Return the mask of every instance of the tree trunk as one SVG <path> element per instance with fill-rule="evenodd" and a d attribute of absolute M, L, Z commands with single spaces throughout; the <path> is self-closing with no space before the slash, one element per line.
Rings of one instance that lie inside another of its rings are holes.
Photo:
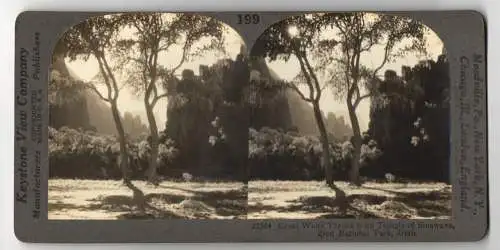
<path fill-rule="evenodd" d="M 314 113 L 317 125 L 320 132 L 320 139 L 322 146 L 322 159 L 321 163 L 324 168 L 325 172 L 325 177 L 327 185 L 333 188 L 335 185 L 333 179 L 333 168 L 332 164 L 330 160 L 330 155 L 328 137 L 326 129 L 320 109 L 319 102 L 313 102 Z"/>
<path fill-rule="evenodd" d="M 119 167 L 122 173 L 123 182 L 127 184 L 130 183 L 130 176 L 129 161 L 127 145 L 124 128 L 121 120 L 116 101 L 110 101 L 111 109 L 115 124 L 118 135 L 119 146 L 120 148 L 120 153 L 118 161 Z"/>
<path fill-rule="evenodd" d="M 358 118 L 354 107 L 348 100 L 348 108 L 349 116 L 351 123 L 353 134 L 352 145 L 353 143 L 353 152 L 351 162 L 351 167 L 349 171 L 349 179 L 351 183 L 357 186 L 361 186 L 360 175 L 359 175 L 362 140 L 360 128 Z"/>
<path fill-rule="evenodd" d="M 126 141 L 124 128 L 121 119 L 116 100 L 110 102 L 112 114 L 114 119 L 116 128 L 118 133 L 120 149 L 120 155 L 118 160 L 119 166 L 122 172 L 123 183 L 133 192 L 133 196 L 132 200 L 136 203 L 138 210 L 143 214 L 147 205 L 145 198 L 144 193 L 131 182 L 130 171 L 129 166 L 130 164 L 128 151 L 127 146 L 127 141 Z"/>
<path fill-rule="evenodd" d="M 313 106 L 315 117 L 318 127 L 320 134 L 322 146 L 322 158 L 321 162 L 325 170 L 325 175 L 326 183 L 335 193 L 335 204 L 338 206 L 340 213 L 345 214 L 349 205 L 346 196 L 345 192 L 336 186 L 333 179 L 333 166 L 330 160 L 330 156 L 328 136 L 321 112 L 319 106 L 319 102 L 313 102 Z"/>
<path fill-rule="evenodd" d="M 150 138 L 151 136 L 150 145 L 151 149 L 148 169 L 146 174 L 149 182 L 155 184 L 156 184 L 156 177 L 158 164 L 159 146 L 159 139 L 158 130 L 155 117 L 154 118 L 153 107 L 145 99 L 145 104 L 146 112 L 150 130 Z"/>

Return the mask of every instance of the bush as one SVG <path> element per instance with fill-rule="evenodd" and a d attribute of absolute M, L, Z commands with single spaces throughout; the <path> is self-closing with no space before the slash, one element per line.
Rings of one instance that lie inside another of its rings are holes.
<path fill-rule="evenodd" d="M 250 179 L 275 179 L 298 180 L 309 180 L 311 179 L 320 180 L 324 179 L 324 171 L 320 164 L 322 153 L 322 147 L 318 138 L 310 136 L 302 136 L 292 132 L 287 133 L 272 129 L 266 128 L 262 128 L 259 132 L 254 129 L 250 129 L 249 134 L 249 157 Z M 350 166 L 350 162 L 352 151 L 352 144 L 348 141 L 343 143 L 330 143 L 330 160 L 334 167 L 335 174 L 334 178 L 344 180 L 347 178 L 347 172 Z M 367 145 L 363 145 L 362 149 L 361 162 L 363 167 L 368 166 L 372 160 L 378 157 L 381 153 L 374 141 L 370 141 Z"/>
<path fill-rule="evenodd" d="M 120 149 L 116 136 L 98 134 L 94 132 L 90 131 L 77 130 L 64 127 L 58 130 L 49 127 L 49 169 L 50 177 L 67 178 L 98 179 L 121 179 L 121 172 L 116 164 Z M 146 137 L 140 140 L 130 141 L 128 145 L 130 164 L 133 178 L 142 178 L 148 166 L 150 147 Z M 159 171 L 164 172 L 168 165 L 174 161 L 177 155 L 177 150 L 173 145 L 172 141 L 163 137 L 159 149 Z"/>
<path fill-rule="evenodd" d="M 317 137 L 299 135 L 293 132 L 285 132 L 268 128 L 263 128 L 259 131 L 249 128 L 248 161 L 250 179 L 273 180 L 324 180 L 324 171 L 320 164 L 322 149 L 321 143 Z M 49 153 L 50 177 L 63 178 L 102 179 L 121 179 L 121 172 L 116 164 L 119 154 L 119 144 L 115 136 L 103 135 L 90 131 L 77 130 L 64 127 L 58 130 L 49 127 Z M 165 176 L 179 176 L 183 169 L 178 160 L 179 153 L 173 142 L 165 134 L 160 133 L 159 160 L 159 173 Z M 147 136 L 133 141 L 129 141 L 128 147 L 133 179 L 143 179 L 148 165 L 150 150 L 150 146 Z M 349 141 L 342 143 L 330 143 L 331 159 L 337 180 L 346 180 L 352 152 L 352 145 Z M 212 145 L 214 155 L 221 154 L 227 154 L 227 148 L 224 130 L 214 121 L 214 133 L 208 138 Z M 363 168 L 373 168 L 372 163 L 381 153 L 373 141 L 369 141 L 362 149 L 361 163 Z"/>

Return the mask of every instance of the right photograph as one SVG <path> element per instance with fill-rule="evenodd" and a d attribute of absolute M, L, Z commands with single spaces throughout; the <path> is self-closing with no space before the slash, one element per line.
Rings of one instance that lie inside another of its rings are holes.
<path fill-rule="evenodd" d="M 248 192 L 248 219 L 319 219 L 324 218 L 451 219 L 450 148 L 450 126 L 449 67 L 443 42 L 431 29 L 419 21 L 395 15 L 358 12 L 344 13 L 316 13 L 293 16 L 274 24 L 261 35 L 251 49 L 250 56 L 251 69 L 249 99 L 251 114 L 249 133 Z"/>

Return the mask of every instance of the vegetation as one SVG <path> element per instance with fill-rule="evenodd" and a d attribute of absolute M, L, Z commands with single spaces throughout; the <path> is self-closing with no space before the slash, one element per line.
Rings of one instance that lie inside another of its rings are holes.
<path fill-rule="evenodd" d="M 425 61 L 412 68 L 405 67 L 405 74 L 398 79 L 381 81 L 372 101 L 369 130 L 366 132 L 377 142 L 384 153 L 376 163 L 376 167 L 384 171 L 416 180 L 423 179 L 441 181 L 449 183 L 450 129 L 449 89 L 450 85 L 448 60 L 444 54 L 435 61 L 431 60 Z"/>
<path fill-rule="evenodd" d="M 259 131 L 250 128 L 249 135 L 249 152 L 248 157 L 251 179 L 271 180 L 276 179 L 319 180 L 323 179 L 323 171 L 318 163 L 323 152 L 318 138 L 290 133 L 285 133 L 272 129 L 264 128 Z M 91 131 L 76 130 L 65 127 L 58 130 L 49 128 L 49 151 L 51 164 L 50 176 L 54 178 L 101 179 L 120 179 L 120 173 L 116 165 L 119 154 L 119 142 L 115 136 L 101 135 Z M 166 138 L 165 134 L 161 132 L 159 151 L 159 172 L 166 177 L 174 179 L 180 177 L 180 173 L 189 169 L 178 161 L 179 151 L 172 140 Z M 131 166 L 131 179 L 143 179 L 151 152 L 150 143 L 147 138 L 129 141 L 127 148 L 129 154 Z M 331 161 L 337 173 L 337 178 L 341 180 L 348 167 L 348 163 L 352 153 L 352 146 L 349 141 L 342 143 L 332 143 L 330 147 Z M 376 159 L 381 153 L 374 142 L 370 140 L 370 144 L 364 145 L 362 157 L 363 166 Z M 224 155 L 226 151 L 224 145 L 225 133 L 218 133 L 210 138 L 214 155 Z M 216 173 L 206 178 L 216 178 L 216 176 L 223 176 L 223 173 Z"/>
<path fill-rule="evenodd" d="M 63 35 L 54 52 L 49 89 L 50 115 L 49 136 L 50 178 L 60 178 L 108 180 L 97 185 L 105 192 L 106 184 L 121 179 L 133 196 L 131 200 L 140 211 L 153 213 L 155 217 L 196 218 L 211 217 L 205 215 L 182 214 L 182 206 L 198 202 L 210 203 L 207 209 L 224 218 L 227 211 L 216 211 L 218 206 L 228 210 L 232 218 L 241 218 L 247 209 L 266 209 L 261 204 L 245 205 L 244 190 L 228 190 L 243 185 L 252 189 L 249 180 L 262 186 L 252 188 L 258 193 L 272 181 L 276 183 L 269 191 L 279 193 L 280 188 L 291 190 L 288 181 L 293 180 L 298 192 L 307 192 L 308 184 L 330 196 L 318 183 L 323 180 L 335 193 L 335 205 L 330 197 L 327 205 L 340 211 L 326 216 L 347 216 L 390 217 L 391 206 L 398 206 L 408 210 L 405 216 L 418 217 L 424 204 L 411 203 L 412 191 L 385 190 L 372 197 L 366 193 L 383 188 L 373 183 L 391 175 L 389 182 L 428 181 L 449 182 L 449 88 L 448 63 L 444 54 L 435 61 L 429 60 L 412 67 L 403 67 L 401 76 L 388 69 L 382 78 L 379 73 L 391 61 L 411 53 L 425 53 L 425 26 L 418 22 L 395 16 L 361 13 L 340 14 L 335 13 L 294 16 L 272 26 L 260 36 L 249 55 L 244 45 L 235 58 L 223 58 L 211 65 L 199 65 L 199 73 L 183 68 L 186 62 L 208 52 L 224 52 L 225 26 L 214 19 L 190 14 L 158 14 L 130 13 L 93 17 L 75 26 Z M 192 174 L 195 183 L 234 182 L 222 193 L 191 189 L 161 187 L 161 178 L 168 178 L 170 184 L 186 172 Z M 140 116 L 127 112 L 122 113 L 118 101 L 123 89 L 129 89 L 143 99 L 147 125 L 143 124 Z M 91 81 L 79 80 L 66 66 L 66 60 L 96 60 L 99 74 Z M 298 76 L 286 82 L 268 68 L 266 60 L 288 62 L 296 59 Z M 321 101 L 328 93 L 346 104 L 348 117 L 322 111 Z M 357 111 L 361 102 L 370 99 L 370 122 L 368 131 L 361 131 Z M 166 128 L 161 132 L 153 111 L 164 97 L 168 99 Z M 291 209 L 307 210 L 317 205 L 316 197 L 303 197 L 291 205 Z M 371 54 L 376 47 L 382 48 L 384 54 L 377 65 L 367 65 L 362 58 Z M 449 195 L 449 191 L 432 184 L 423 196 L 437 200 L 438 195 Z M 145 182 L 154 184 L 161 190 L 181 190 L 184 194 L 177 196 L 162 195 L 146 186 Z M 181 52 L 166 65 L 158 59 L 175 47 Z M 436 201 L 439 208 L 428 217 L 438 217 L 449 211 L 449 207 Z M 113 205 L 113 198 L 106 197 L 91 205 Z M 373 206 L 376 211 L 361 211 L 358 205 Z M 61 181 L 53 183 L 56 189 L 69 184 Z M 167 210 L 154 205 L 162 202 L 169 205 Z M 227 201 L 231 197 L 239 200 L 233 206 Z M 356 191 L 364 181 L 362 197 Z M 375 199 L 377 204 L 365 204 L 366 199 Z M 219 198 L 230 205 L 221 205 Z"/>
<path fill-rule="evenodd" d="M 111 112 L 116 128 L 119 145 L 119 157 L 118 161 L 122 174 L 123 181 L 128 185 L 133 185 L 130 183 L 128 151 L 126 137 L 121 115 L 118 106 L 118 100 L 122 86 L 117 77 L 116 66 L 112 64 L 110 56 L 113 52 L 120 29 L 120 25 L 116 16 L 98 16 L 90 18 L 83 22 L 74 26 L 63 35 L 60 44 L 64 55 L 72 60 L 80 59 L 87 60 L 91 57 L 98 61 L 99 71 L 98 78 L 100 82 L 93 82 L 85 83 L 81 82 L 77 83 L 80 88 L 84 88 L 90 90 L 103 101 L 109 103 Z M 103 83 L 107 91 L 100 91 L 97 86 Z M 74 83 L 69 80 L 64 83 Z"/>
<path fill-rule="evenodd" d="M 410 52 L 425 52 L 425 26 L 417 21 L 397 16 L 372 14 L 360 12 L 338 14 L 334 13 L 309 14 L 294 16 L 272 26 L 259 38 L 254 53 L 261 54 L 273 60 L 282 60 L 287 61 L 293 56 L 297 59 L 300 65 L 300 73 L 294 82 L 287 85 L 294 90 L 306 101 L 312 103 L 324 150 L 324 161 L 329 157 L 327 151 L 328 136 L 319 105 L 321 97 L 326 86 L 330 85 L 338 98 L 345 98 L 353 133 L 352 142 L 354 149 L 350 172 L 350 181 L 355 185 L 360 185 L 359 170 L 360 158 L 362 143 L 362 132 L 360 128 L 356 110 L 361 101 L 371 95 L 369 86 L 387 62 L 404 56 Z M 376 46 L 383 46 L 384 54 L 380 63 L 373 68 L 369 67 L 360 57 L 371 54 Z M 326 177 L 327 183 L 331 184 L 332 172 L 329 165 L 325 163 Z M 367 86 L 368 93 L 362 94 L 363 86 Z M 306 85 L 307 92 L 300 89 L 300 85 Z"/>
<path fill-rule="evenodd" d="M 91 131 L 84 131 L 63 127 L 58 130 L 49 127 L 50 178 L 100 179 L 122 179 L 122 174 L 117 164 L 120 153 L 120 146 L 117 136 L 98 134 Z M 147 137 L 141 139 L 129 140 L 126 146 L 129 153 L 129 161 L 131 165 L 129 176 L 133 179 L 142 179 L 146 170 L 151 149 L 148 142 Z M 159 155 L 160 163 L 164 168 L 175 160 L 178 154 L 178 150 L 173 147 L 173 142 L 162 136 L 162 141 L 159 147 Z"/>
<path fill-rule="evenodd" d="M 119 22 L 123 24 L 122 30 L 126 29 L 133 34 L 129 37 L 120 37 L 116 44 L 116 54 L 120 61 L 122 67 L 127 69 L 127 83 L 133 87 L 137 93 L 142 96 L 149 126 L 151 145 L 151 156 L 147 175 L 150 182 L 155 183 L 158 161 L 159 134 L 158 127 L 153 111 L 160 99 L 167 97 L 167 86 L 175 77 L 176 71 L 192 58 L 211 50 L 223 50 L 225 28 L 222 23 L 212 18 L 198 15 L 180 14 L 140 13 L 136 14 L 123 14 L 118 17 Z M 179 62 L 170 68 L 161 64 L 158 59 L 174 47 L 183 44 L 178 58 L 169 58 Z M 195 46 L 202 42 L 206 42 L 204 46 Z"/>
<path fill-rule="evenodd" d="M 324 177 L 324 170 L 319 163 L 322 156 L 322 147 L 321 143 L 317 137 L 309 136 L 302 136 L 292 132 L 286 133 L 267 128 L 264 128 L 259 131 L 250 128 L 249 164 L 250 172 L 250 179 L 271 180 L 322 180 Z M 349 164 L 353 151 L 352 144 L 348 141 L 337 143 L 330 143 L 329 146 L 330 163 L 333 167 L 335 173 L 334 177 L 337 181 L 345 179 Z M 368 166 L 370 161 L 374 161 L 382 152 L 377 148 L 376 144 L 373 140 L 363 146 L 362 161 L 362 166 Z"/>

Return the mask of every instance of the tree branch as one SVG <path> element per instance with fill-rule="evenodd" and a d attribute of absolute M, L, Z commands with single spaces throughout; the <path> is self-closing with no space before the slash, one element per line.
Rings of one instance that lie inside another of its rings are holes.
<path fill-rule="evenodd" d="M 372 95 L 371 93 L 368 94 L 364 95 L 357 98 L 353 106 L 354 106 L 355 110 L 357 107 L 363 99 L 373 96 Z"/>
<path fill-rule="evenodd" d="M 353 62 L 351 70 L 352 84 L 352 89 L 353 87 L 356 92 L 357 96 L 358 99 L 361 95 L 360 92 L 359 84 L 360 72 L 360 61 L 361 51 L 360 53 L 361 47 L 361 39 L 357 36 L 356 39 L 353 50 L 353 57 L 352 62 Z"/>
<path fill-rule="evenodd" d="M 352 87 L 356 92 L 356 93 L 358 99 L 361 97 L 359 85 L 360 73 L 360 67 L 361 47 L 361 39 L 360 37 L 356 37 L 355 45 L 353 50 L 353 59 L 352 61 L 354 62 L 351 74 L 352 80 Z M 357 106 L 356 104 L 353 106 Z M 354 101 L 357 102 L 358 100 Z"/>
<path fill-rule="evenodd" d="M 153 107 L 154 108 L 157 102 L 161 99 L 168 96 L 168 93 L 165 93 L 158 96 L 155 96 L 152 101 L 151 103 L 151 107 Z"/>
<path fill-rule="evenodd" d="M 312 77 L 313 78 L 316 89 L 316 95 L 314 99 L 317 101 L 319 101 L 321 97 L 322 93 L 322 89 L 319 83 L 319 81 L 314 71 L 311 66 L 306 54 L 304 52 L 304 60 L 308 70 L 309 70 L 309 73 Z"/>
<path fill-rule="evenodd" d="M 158 89 L 156 85 L 157 84 L 154 84 L 153 93 L 155 99 L 158 95 Z"/>
<path fill-rule="evenodd" d="M 146 67 L 142 70 L 141 74 L 143 87 L 144 87 L 144 91 L 146 92 L 148 88 L 148 83 L 147 70 L 147 66 L 144 66 Z"/>
<path fill-rule="evenodd" d="M 355 87 L 356 89 L 357 98 L 360 98 L 361 97 L 360 90 L 357 84 L 356 85 Z"/>
<path fill-rule="evenodd" d="M 343 73 L 344 73 L 344 75 L 347 87 L 348 93 L 352 87 L 350 73 L 350 63 L 349 63 L 351 59 L 350 58 L 350 53 L 347 51 L 345 51 L 347 59 L 345 67 L 346 67 Z"/>
<path fill-rule="evenodd" d="M 155 37 L 151 43 L 151 51 L 149 65 L 150 70 L 149 73 L 150 78 L 149 81 L 148 86 L 146 90 L 145 96 L 145 100 L 149 103 L 150 98 L 152 93 L 154 94 L 153 98 L 153 102 L 156 97 L 157 97 L 156 84 L 157 75 L 158 53 L 157 48 L 159 45 L 159 38 Z"/>
<path fill-rule="evenodd" d="M 374 39 L 373 35 L 374 37 L 375 28 L 373 27 L 372 26 L 371 30 L 366 32 L 366 35 L 370 36 L 369 37 L 369 41 L 367 45 L 365 47 L 361 46 L 361 50 L 359 51 L 363 52 L 371 50 L 371 49 L 375 43 Z"/>
<path fill-rule="evenodd" d="M 149 69 L 148 69 L 151 73 L 154 69 L 153 68 L 153 61 L 154 55 L 153 48 L 152 44 L 149 44 L 150 49 L 150 53 L 148 55 L 147 64 Z M 149 41 L 152 43 L 154 42 Z"/>
<path fill-rule="evenodd" d="M 311 98 L 307 98 L 294 83 L 286 83 L 286 86 L 291 89 L 295 91 L 303 100 L 308 102 L 312 102 L 314 100 Z"/>
<path fill-rule="evenodd" d="M 96 86 L 91 83 L 84 83 L 85 88 L 92 90 L 95 94 L 97 94 L 98 97 L 107 102 L 110 102 L 110 99 L 106 98 L 97 90 Z"/>
<path fill-rule="evenodd" d="M 151 99 L 151 94 L 153 89 L 153 85 L 155 84 L 151 84 L 151 80 L 148 84 L 147 80 L 145 83 L 147 86 L 146 90 L 145 88 L 145 93 L 144 100 L 149 103 L 150 97 Z"/>
<path fill-rule="evenodd" d="M 308 70 L 307 70 L 303 60 L 302 55 L 300 52 L 300 50 L 296 44 L 294 40 L 291 40 L 292 46 L 294 53 L 298 60 L 301 68 L 301 72 L 303 73 L 305 78 L 306 78 L 306 82 L 309 88 L 309 98 L 302 98 L 305 100 L 314 100 L 314 92 L 315 92 L 313 84 L 311 80 L 311 76 L 309 74 Z M 302 93 L 299 94 L 303 95 Z"/>
<path fill-rule="evenodd" d="M 147 83 L 148 76 L 147 78 L 147 73 L 149 70 L 149 66 L 147 62 L 148 60 L 148 56 L 147 51 L 145 48 L 141 47 L 141 42 L 139 42 L 139 53 L 140 53 L 139 57 L 143 57 L 143 61 L 139 60 L 136 60 L 141 62 L 139 63 L 143 65 L 141 72 L 142 82 L 144 90 L 145 92 L 148 86 Z"/>
<path fill-rule="evenodd" d="M 112 98 L 112 93 L 111 84 L 110 84 L 108 76 L 105 70 L 102 62 L 100 57 L 96 56 L 99 66 L 101 74 L 103 75 L 104 81 L 107 88 L 108 94 L 108 98 L 106 99 L 111 100 Z"/>
<path fill-rule="evenodd" d="M 138 21 L 134 21 L 133 24 L 137 30 L 138 30 L 140 34 L 143 34 L 144 32 L 137 22 Z"/>
<path fill-rule="evenodd" d="M 390 51 L 392 46 L 390 45 L 391 43 L 390 39 L 389 42 L 388 40 L 384 49 L 384 58 L 381 64 L 376 68 L 372 74 L 372 78 L 374 78 L 377 74 L 380 69 L 387 63 Z"/>
<path fill-rule="evenodd" d="M 187 57 L 188 51 L 190 45 L 189 44 L 189 40 L 187 36 L 183 47 L 183 51 L 181 59 L 177 66 L 176 66 L 171 70 L 172 74 L 176 72 L 184 63 Z"/>
<path fill-rule="evenodd" d="M 119 90 L 117 82 L 111 69 L 110 68 L 104 55 L 104 52 L 102 52 L 102 57 L 103 63 L 112 81 L 114 91 L 114 95 L 112 99 L 115 100 L 117 99 L 119 94 Z"/>
<path fill-rule="evenodd" d="M 177 37 L 178 32 L 173 27 L 175 22 L 170 24 L 164 25 L 163 19 L 160 16 L 158 20 L 160 21 L 159 28 L 160 26 L 158 34 L 168 34 L 170 35 L 165 35 L 162 37 L 166 38 L 165 41 L 166 42 L 162 45 L 159 45 L 158 49 L 159 53 L 161 51 L 165 51 L 169 49 L 171 45 L 175 44 L 176 43 L 175 41 Z M 166 28 L 164 27 L 168 26 L 168 29 L 164 30 L 161 30 L 161 28 Z M 172 36 L 172 35 L 169 34 L 175 34 L 177 35 Z"/>
<path fill-rule="evenodd" d="M 309 98 L 307 99 L 313 100 L 314 98 L 314 88 L 310 77 L 306 69 L 303 60 L 302 62 L 302 58 L 296 55 L 299 61 L 301 68 L 302 71 L 306 79 L 306 84 L 308 85 L 309 89 Z"/>
<path fill-rule="evenodd" d="M 341 32 L 341 34 L 342 32 L 345 36 L 346 32 L 342 27 L 336 18 L 335 18 L 333 22 L 335 23 L 335 25 Z"/>

